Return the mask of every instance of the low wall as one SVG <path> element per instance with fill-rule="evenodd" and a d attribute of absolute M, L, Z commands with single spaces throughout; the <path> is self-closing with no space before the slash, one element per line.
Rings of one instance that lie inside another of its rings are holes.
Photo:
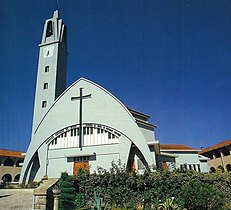
<path fill-rule="evenodd" d="M 57 183 L 59 179 L 47 179 L 49 180 L 44 180 L 42 184 L 37 188 L 34 191 L 34 210 L 53 210 L 54 200 L 53 194 L 52 191 L 53 186 Z"/>

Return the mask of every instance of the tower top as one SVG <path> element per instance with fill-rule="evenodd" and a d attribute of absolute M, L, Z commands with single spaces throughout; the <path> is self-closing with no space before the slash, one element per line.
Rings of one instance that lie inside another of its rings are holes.
<path fill-rule="evenodd" d="M 55 10 L 53 14 L 53 17 L 46 20 L 44 26 L 43 34 L 41 42 L 40 47 L 46 45 L 59 42 L 61 44 L 66 44 L 66 27 L 62 19 L 59 18 L 59 14 L 58 10 Z"/>
<path fill-rule="evenodd" d="M 55 10 L 53 14 L 53 20 L 55 18 L 59 19 L 59 14 L 58 10 Z"/>

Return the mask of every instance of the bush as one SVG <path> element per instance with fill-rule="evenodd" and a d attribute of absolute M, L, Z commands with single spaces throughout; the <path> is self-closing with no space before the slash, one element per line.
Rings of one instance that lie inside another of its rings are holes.
<path fill-rule="evenodd" d="M 208 209 L 213 210 L 222 209 L 223 203 L 224 194 L 220 192 L 214 187 L 206 183 L 204 183 L 200 181 L 195 180 L 191 180 L 183 186 L 180 195 L 181 199 L 184 201 L 185 207 L 189 210 L 195 210 Z"/>
<path fill-rule="evenodd" d="M 75 200 L 76 188 L 74 186 L 74 180 L 73 176 L 70 176 L 66 173 L 62 173 L 60 178 L 59 183 L 61 189 L 60 200 L 59 209 L 62 210 L 71 210 L 75 208 Z"/>
<path fill-rule="evenodd" d="M 112 167 L 110 171 L 100 170 L 96 173 L 90 175 L 85 173 L 84 171 L 81 171 L 74 177 L 64 173 L 61 177 L 60 181 L 61 185 L 61 195 L 60 199 L 63 204 L 68 203 L 74 208 L 74 206 L 78 209 L 85 207 L 89 209 L 94 206 L 95 197 L 102 200 L 104 205 L 104 209 L 110 209 L 114 208 L 121 209 L 156 209 L 162 201 L 168 201 L 168 199 L 174 197 L 174 206 L 176 203 L 180 210 L 185 207 L 189 210 L 206 209 L 220 209 L 230 202 L 231 198 L 230 186 L 231 186 L 231 173 L 215 174 L 207 174 L 191 171 L 186 171 L 182 172 L 178 171 L 170 172 L 150 172 L 146 171 L 144 174 L 140 175 L 134 172 L 127 172 L 125 166 L 120 163 L 118 164 L 112 163 Z"/>

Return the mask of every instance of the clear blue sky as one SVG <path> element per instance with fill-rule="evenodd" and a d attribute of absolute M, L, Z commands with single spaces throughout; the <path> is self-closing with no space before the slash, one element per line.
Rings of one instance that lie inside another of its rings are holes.
<path fill-rule="evenodd" d="M 59 0 L 59 11 L 68 28 L 68 86 L 80 77 L 84 77 L 97 83 L 110 91 L 125 104 L 135 109 L 150 115 L 150 121 L 157 125 L 156 132 L 156 138 L 162 143 L 174 143 L 185 144 L 196 148 L 205 147 L 231 138 L 231 92 L 231 0 L 225 0 L 119 0 L 71 0 L 65 1 Z M 0 96 L 0 148 L 26 151 L 30 140 L 34 96 L 39 47 L 44 21 L 51 17 L 56 7 L 55 1 L 35 0 L 1 0 L 0 5 Z"/>

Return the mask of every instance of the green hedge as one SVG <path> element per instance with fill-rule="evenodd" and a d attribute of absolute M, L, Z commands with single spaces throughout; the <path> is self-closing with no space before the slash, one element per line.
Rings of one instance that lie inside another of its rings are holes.
<path fill-rule="evenodd" d="M 144 174 L 140 175 L 134 172 L 127 172 L 124 167 L 120 163 L 117 165 L 113 163 L 110 171 L 101 170 L 94 174 L 89 175 L 80 170 L 77 176 L 69 176 L 65 173 L 63 173 L 60 180 L 61 194 L 61 202 L 60 209 L 90 209 L 98 203 L 101 202 L 104 209 L 156 209 L 161 204 L 165 204 L 171 198 L 178 208 L 179 209 L 187 208 L 189 210 L 209 209 L 214 210 L 227 209 L 231 209 L 230 205 L 231 197 L 231 174 L 227 173 L 205 174 L 192 171 L 186 171 L 182 172 L 178 171 L 170 172 L 145 172 Z M 69 205 L 69 207 L 63 208 L 63 206 Z M 168 209 L 175 209 L 173 208 L 165 208 Z"/>

